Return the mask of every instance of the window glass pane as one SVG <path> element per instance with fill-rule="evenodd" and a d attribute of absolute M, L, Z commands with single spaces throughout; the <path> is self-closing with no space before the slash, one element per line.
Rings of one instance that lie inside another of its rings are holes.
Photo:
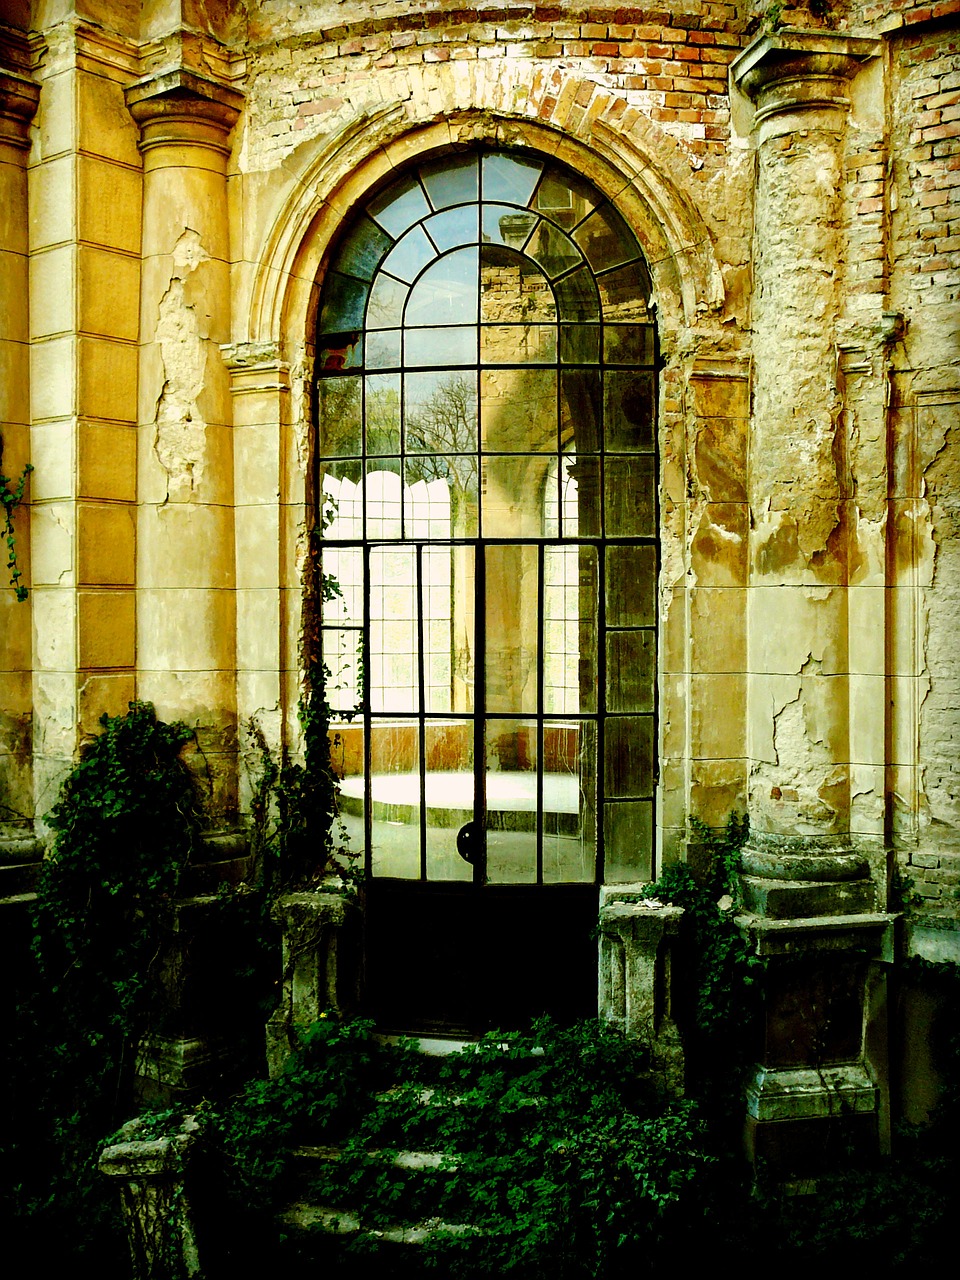
<path fill-rule="evenodd" d="M 361 407 L 360 403 L 361 381 L 359 377 L 352 376 L 340 378 L 319 378 L 318 383 L 319 448 L 320 457 L 336 457 L 359 456 L 361 452 Z"/>
<path fill-rule="evenodd" d="M 506 364 L 510 363 L 545 364 L 555 363 L 557 358 L 557 328 L 553 325 L 498 325 L 488 324 L 482 326 L 480 331 L 481 347 L 480 357 L 483 364 Z"/>
<path fill-rule="evenodd" d="M 587 268 L 582 268 L 559 280 L 554 286 L 559 314 L 563 320 L 573 321 L 582 320 L 600 320 L 600 302 L 596 284 L 592 275 Z"/>
<path fill-rule="evenodd" d="M 366 451 L 369 455 L 395 455 L 400 453 L 400 374 L 380 374 L 369 376 L 365 379 L 365 405 Z"/>
<path fill-rule="evenodd" d="M 529 211 L 506 205 L 485 203 L 482 207 L 482 238 L 485 243 L 505 246 L 515 251 L 521 251 L 537 221 L 536 215 Z"/>
<path fill-rule="evenodd" d="M 369 285 L 365 282 L 331 271 L 325 280 L 319 330 L 320 335 L 339 334 L 361 330 L 363 323 L 364 311 Z"/>
<path fill-rule="evenodd" d="M 653 451 L 655 444 L 655 381 L 653 373 L 617 372 L 607 371 L 604 376 L 605 408 L 604 422 L 606 446 L 609 450 Z"/>
<path fill-rule="evenodd" d="M 365 340 L 366 367 L 373 369 L 382 368 L 399 368 L 401 361 L 401 330 L 397 329 L 368 331 Z"/>
<path fill-rule="evenodd" d="M 560 375 L 561 440 L 564 446 L 573 448 L 578 455 L 598 452 L 600 445 L 601 407 L 601 385 L 599 370 L 563 370 Z"/>
<path fill-rule="evenodd" d="M 599 363 L 600 325 L 560 325 L 560 359 L 562 363 Z"/>
<path fill-rule="evenodd" d="M 655 485 L 654 459 L 652 455 L 637 455 L 630 457 L 606 457 L 604 465 L 605 532 L 608 536 L 639 537 L 655 537 L 654 513 Z"/>
<path fill-rule="evenodd" d="M 605 764 L 604 773 L 606 794 L 612 798 L 653 796 L 653 716 L 615 716 L 605 720 L 605 741 L 604 746 Z"/>
<path fill-rule="evenodd" d="M 612 365 L 653 365 L 654 359 L 653 326 L 635 325 L 604 325 L 604 355 L 606 363 Z"/>
<path fill-rule="evenodd" d="M 322 551 L 322 572 L 330 584 L 328 597 L 323 601 L 323 619 L 325 624 L 363 626 L 363 556 L 360 547 L 341 547 L 325 544 Z"/>
<path fill-rule="evenodd" d="M 357 460 L 345 463 L 328 463 L 321 467 L 321 504 L 324 523 L 324 540 L 328 542 L 359 540 L 363 539 L 363 487 L 360 482 L 362 463 Z"/>
<path fill-rule="evenodd" d="M 652 626 L 655 622 L 656 580 L 656 555 L 654 547 L 648 545 L 634 546 L 609 546 L 606 550 L 605 596 L 607 626 L 614 627 Z"/>
<path fill-rule="evenodd" d="M 419 706 L 417 595 L 416 582 L 416 548 L 408 546 L 371 549 L 369 594 L 370 630 L 366 670 L 369 686 L 369 701 L 372 712 L 416 712 Z"/>
<path fill-rule="evenodd" d="M 377 276 L 372 288 L 367 309 L 366 321 L 368 329 L 392 328 L 402 324 L 403 308 L 410 287 L 381 272 Z"/>
<path fill-rule="evenodd" d="M 483 369 L 480 376 L 481 447 L 484 452 L 556 452 L 558 447 L 557 434 L 557 392 L 556 371 L 552 369 Z"/>
<path fill-rule="evenodd" d="M 620 216 L 608 203 L 593 212 L 573 233 L 573 238 L 583 252 L 593 270 L 599 272 L 619 265 L 641 256 L 636 240 Z"/>
<path fill-rule="evenodd" d="M 567 502 L 562 509 L 562 533 L 564 537 L 597 537 L 600 532 L 600 491 L 601 461 L 599 457 L 590 455 L 575 455 L 564 453 L 562 463 L 562 479 L 565 485 L 576 484 L 576 504 Z"/>
<path fill-rule="evenodd" d="M 325 371 L 335 371 L 362 367 L 362 349 L 361 332 L 357 330 L 349 333 L 328 335 L 320 340 L 317 361 L 319 369 Z"/>
<path fill-rule="evenodd" d="M 477 358 L 477 331 L 475 326 L 450 326 L 443 328 L 422 328 L 405 330 L 404 341 L 406 364 L 414 366 L 475 365 Z"/>
<path fill-rule="evenodd" d="M 336 712 L 349 714 L 358 710 L 362 695 L 361 682 L 362 629 L 323 627 L 322 632 L 322 660 L 327 672 L 324 681 L 324 692 L 331 709 Z"/>
<path fill-rule="evenodd" d="M 602 202 L 602 198 L 594 188 L 568 170 L 548 169 L 544 174 L 536 193 L 534 205 L 538 210 L 548 215 L 564 229 L 569 230 L 584 219 Z"/>
<path fill-rule="evenodd" d="M 543 219 L 539 223 L 526 245 L 525 253 L 542 266 L 545 272 L 551 279 L 572 268 L 582 261 L 582 255 L 570 238 L 549 220 Z"/>
<path fill-rule="evenodd" d="M 445 456 L 432 454 L 428 455 L 409 455 L 406 460 L 405 469 L 407 492 L 413 495 L 414 487 L 423 482 L 443 481 L 449 495 L 449 534 L 445 535 L 454 538 L 475 538 L 478 533 L 478 515 L 477 462 L 476 455 Z M 408 516 L 413 508 L 408 508 Z"/>
<path fill-rule="evenodd" d="M 436 251 L 420 225 L 416 225 L 399 240 L 382 264 L 384 270 L 404 281 L 412 283 L 421 270 L 436 256 Z"/>
<path fill-rule="evenodd" d="M 609 631 L 607 635 L 606 656 L 606 682 L 607 708 L 611 711 L 636 711 L 645 712 L 653 710 L 653 688 L 655 676 L 655 649 L 654 636 L 652 630 L 632 630 L 628 631 Z"/>
<path fill-rule="evenodd" d="M 610 803 L 604 805 L 604 882 L 609 883 L 625 883 L 648 882 L 652 879 L 653 807 L 651 800 L 628 803 Z"/>
<path fill-rule="evenodd" d="M 649 322 L 648 301 L 652 294 L 652 285 L 645 263 L 639 261 L 602 275 L 598 279 L 605 320 L 612 321 L 636 320 L 642 322 Z"/>
<path fill-rule="evenodd" d="M 427 220 L 424 225 L 434 243 L 441 252 L 461 245 L 478 242 L 479 209 L 475 204 L 450 209 L 435 215 Z"/>
<path fill-rule="evenodd" d="M 595 874 L 596 828 L 596 728 L 592 722 L 564 720 L 544 723 L 542 752 L 543 766 L 543 878 L 546 883 L 591 882 Z"/>
<path fill-rule="evenodd" d="M 349 234 L 340 249 L 336 261 L 336 270 L 368 281 L 372 280 L 378 264 L 392 244 L 392 239 L 367 217 L 362 217 Z"/>
<path fill-rule="evenodd" d="M 472 867 L 458 855 L 456 843 L 457 834 L 463 825 L 475 819 L 474 735 L 472 720 L 452 720 L 441 723 L 426 722 L 423 730 L 426 771 L 426 838 L 428 879 L 470 881 L 473 876 Z"/>
<path fill-rule="evenodd" d="M 343 847 L 342 857 L 359 858 L 365 846 L 364 813 L 364 730 L 361 722 L 348 723 L 334 723 L 329 732 L 331 766 L 340 783 L 338 826 L 336 837 Z"/>
<path fill-rule="evenodd" d="M 524 206 L 529 202 L 543 167 L 542 162 L 518 156 L 494 153 L 483 156 L 482 165 L 483 182 L 482 197 L 484 201 L 498 200 Z"/>
<path fill-rule="evenodd" d="M 491 719 L 486 722 L 486 772 L 485 781 L 486 807 L 487 879 L 494 883 L 534 883 L 537 876 L 537 787 L 538 727 L 536 721 L 509 719 Z"/>
<path fill-rule="evenodd" d="M 485 594 L 485 618 L 486 638 L 485 669 L 487 710 L 496 713 L 535 713 L 538 708 L 538 553 L 536 545 L 493 545 L 486 547 Z"/>
<path fill-rule="evenodd" d="M 400 458 L 382 458 L 368 464 L 366 483 L 366 537 L 370 539 L 384 539 L 395 540 L 402 537 L 402 487 Z"/>
<path fill-rule="evenodd" d="M 556 308 L 551 286 L 539 268 L 527 258 L 510 250 L 491 245 L 484 245 L 481 250 L 481 320 L 495 323 L 551 321 L 556 320 Z"/>
<path fill-rule="evenodd" d="M 373 719 L 370 729 L 371 772 L 368 802 L 371 809 L 371 863 L 374 874 L 402 878 L 418 878 L 420 874 L 420 731 L 417 722 L 381 722 Z"/>
<path fill-rule="evenodd" d="M 481 533 L 483 537 L 497 538 L 512 537 L 540 537 L 542 530 L 542 499 L 545 475 L 551 462 L 549 455 L 530 456 L 526 455 L 482 457 Z"/>
<path fill-rule="evenodd" d="M 369 212 L 376 222 L 396 239 L 416 221 L 430 212 L 429 206 L 423 191 L 416 179 L 411 177 L 402 179 L 390 187 L 379 197 L 370 203 Z"/>
<path fill-rule="evenodd" d="M 404 315 L 405 325 L 476 324 L 478 317 L 478 247 L 471 246 L 445 255 L 426 269 L 411 290 Z"/>
<path fill-rule="evenodd" d="M 405 401 L 405 450 L 409 453 L 435 453 L 440 454 L 475 453 L 477 445 L 477 374 L 473 369 L 454 372 L 409 373 L 404 378 Z"/>
<path fill-rule="evenodd" d="M 576 545 L 544 548 L 543 655 L 544 711 L 553 714 L 573 714 L 596 711 L 596 637 L 598 633 L 596 548 Z"/>
<path fill-rule="evenodd" d="M 442 209 L 452 205 L 478 200 L 478 158 L 474 155 L 457 157 L 446 157 L 437 163 L 424 165 L 421 170 L 422 181 L 435 208 Z"/>

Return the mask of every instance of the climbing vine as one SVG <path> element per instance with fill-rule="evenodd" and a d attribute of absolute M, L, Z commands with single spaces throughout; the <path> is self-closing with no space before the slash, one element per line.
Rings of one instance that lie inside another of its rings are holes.
<path fill-rule="evenodd" d="M 3 510 L 3 535 L 7 551 L 7 566 L 10 576 L 10 583 L 19 602 L 24 602 L 28 596 L 28 588 L 21 583 L 23 573 L 19 567 L 13 519 L 16 510 L 23 500 L 27 479 L 33 468 L 30 463 L 26 463 L 19 477 L 16 481 L 0 472 L 0 500 Z M 2 463 L 2 440 L 0 440 L 0 463 Z"/>

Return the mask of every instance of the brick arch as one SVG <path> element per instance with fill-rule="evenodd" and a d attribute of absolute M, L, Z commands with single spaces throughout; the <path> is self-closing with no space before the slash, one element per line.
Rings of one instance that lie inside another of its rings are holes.
<path fill-rule="evenodd" d="M 723 280 L 706 225 L 682 185 L 690 166 L 676 142 L 622 100 L 591 81 L 566 78 L 557 93 L 547 92 L 554 82 L 527 97 L 520 112 L 504 111 L 504 86 L 498 81 L 487 86 L 492 105 L 475 105 L 427 123 L 412 121 L 410 104 L 394 104 L 356 120 L 301 156 L 291 191 L 274 221 L 256 270 L 252 292 L 249 331 L 252 341 L 299 345 L 309 333 L 324 255 L 343 220 L 382 180 L 414 159 L 478 141 L 525 148 L 559 159 L 588 178 L 612 201 L 635 231 L 644 250 L 653 280 L 662 337 L 669 347 L 673 335 L 723 304 Z M 479 76 L 472 87 L 479 90 L 491 75 Z M 580 110 L 575 114 L 568 105 L 571 100 Z"/>

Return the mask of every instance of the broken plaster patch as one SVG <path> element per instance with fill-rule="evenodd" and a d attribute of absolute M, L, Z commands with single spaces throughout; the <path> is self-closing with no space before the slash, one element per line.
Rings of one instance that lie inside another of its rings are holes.
<path fill-rule="evenodd" d="M 155 453 L 167 476 L 167 500 L 183 500 L 191 496 L 200 485 L 203 476 L 206 425 L 198 405 L 204 383 L 206 352 L 194 307 L 187 302 L 185 294 L 186 282 L 199 265 L 210 258 L 197 232 L 187 227 L 180 237 L 173 252 L 173 275 L 159 305 L 156 332 L 164 379 L 156 410 Z"/>

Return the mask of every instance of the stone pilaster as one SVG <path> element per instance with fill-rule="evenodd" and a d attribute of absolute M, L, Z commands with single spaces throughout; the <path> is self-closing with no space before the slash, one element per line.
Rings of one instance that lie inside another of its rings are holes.
<path fill-rule="evenodd" d="M 232 416 L 229 376 L 219 349 L 230 337 L 230 264 L 226 174 L 232 130 L 242 106 L 242 96 L 232 88 L 178 68 L 129 86 L 126 103 L 139 128 L 143 167 L 143 220 L 140 337 L 137 564 L 138 695 L 155 703 L 161 716 L 198 724 L 198 741 L 212 785 L 213 811 L 227 816 L 236 810 L 236 598 Z"/>
<path fill-rule="evenodd" d="M 747 492 L 751 526 L 747 611 L 747 689 L 750 839 L 742 860 L 743 930 L 768 962 L 764 979 L 764 1022 L 761 1057 L 747 1091 L 746 1145 L 757 1166 L 779 1177 L 808 1176 L 852 1142 L 872 1150 L 885 1145 L 888 1126 L 883 965 L 888 928 L 883 857 L 883 543 L 870 554 L 860 528 L 857 467 L 871 476 L 870 447 L 878 428 L 866 362 L 853 351 L 844 306 L 851 243 L 845 234 L 844 173 L 852 83 L 860 68 L 879 53 L 877 42 L 825 32 L 784 31 L 758 39 L 731 66 L 734 83 L 755 105 L 754 375 Z M 878 447 L 883 488 L 883 413 Z M 872 806 L 854 802 L 867 791 L 878 799 Z M 866 427 L 861 438 L 852 417 L 859 414 Z"/>
<path fill-rule="evenodd" d="M 15 485 L 29 460 L 29 432 L 28 215 L 27 162 L 30 140 L 30 125 L 39 103 L 40 86 L 24 75 L 0 69 L 0 296 L 5 300 L 0 312 L 0 470 Z M 20 601 L 6 579 L 0 579 L 0 827 L 0 896 L 16 896 L 31 884 L 31 868 L 40 852 L 32 831 L 31 721 L 32 609 L 30 598 Z M 30 586 L 29 513 L 25 505 L 14 517 L 21 585 Z"/>

